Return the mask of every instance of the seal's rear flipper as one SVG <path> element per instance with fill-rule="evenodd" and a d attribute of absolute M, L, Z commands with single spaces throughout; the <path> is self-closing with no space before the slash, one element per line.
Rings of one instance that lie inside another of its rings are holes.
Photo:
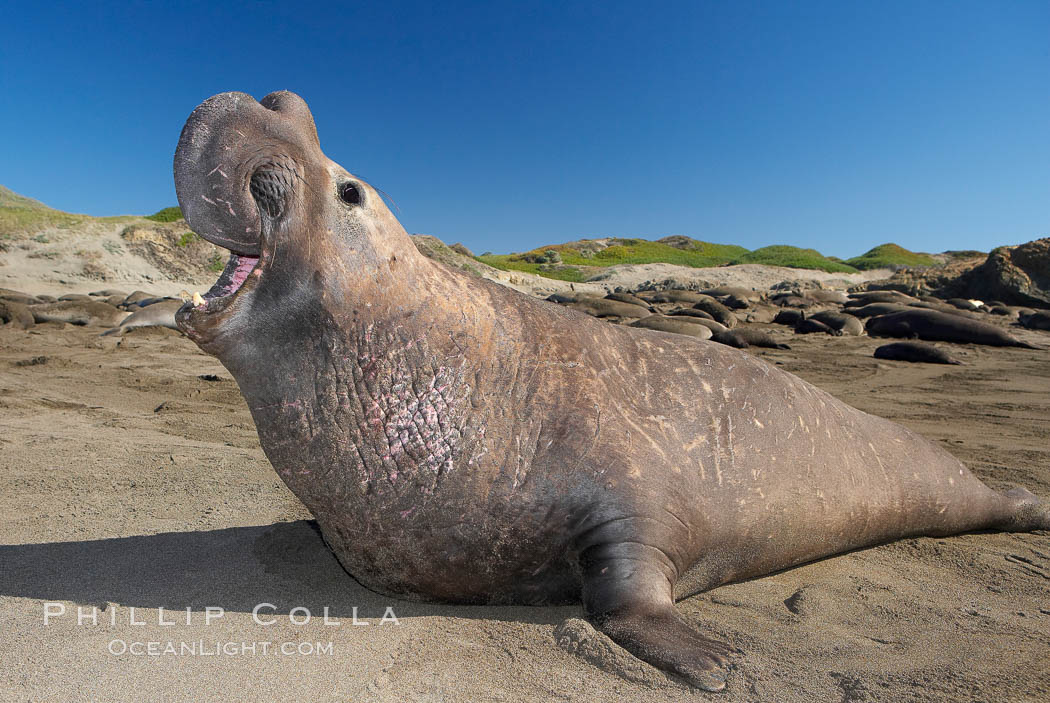
<path fill-rule="evenodd" d="M 580 556 L 584 572 L 583 595 L 586 612 L 595 627 L 632 654 L 658 668 L 686 679 L 690 684 L 709 691 L 718 691 L 725 687 L 730 662 L 729 657 L 738 650 L 726 644 L 703 637 L 684 621 L 674 607 L 672 584 L 667 575 L 670 564 L 658 549 L 639 543 L 597 545 L 588 549 Z"/>
<path fill-rule="evenodd" d="M 1021 532 L 1028 532 L 1034 530 L 1050 530 L 1050 506 L 1022 486 L 1003 492 L 1002 497 L 1008 500 L 1007 517 L 1002 523 L 995 525 L 999 529 L 1004 531 Z"/>

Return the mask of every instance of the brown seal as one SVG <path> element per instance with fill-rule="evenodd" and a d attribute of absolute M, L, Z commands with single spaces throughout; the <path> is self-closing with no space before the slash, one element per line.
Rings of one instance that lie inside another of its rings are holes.
<path fill-rule="evenodd" d="M 837 331 L 843 335 L 856 336 L 861 336 L 864 332 L 864 324 L 855 316 L 846 313 L 831 311 L 821 311 L 809 315 L 807 319 L 813 320 L 822 323 L 833 330 Z"/>
<path fill-rule="evenodd" d="M 996 346 L 1019 347 L 1034 349 L 1041 348 L 1017 339 L 1002 329 L 992 324 L 957 315 L 931 310 L 917 309 L 893 313 L 869 318 L 866 327 L 869 335 L 896 337 L 916 337 L 923 340 L 969 343 Z"/>
<path fill-rule="evenodd" d="M 945 351 L 931 345 L 918 342 L 898 342 L 880 346 L 873 353 L 874 358 L 912 362 L 962 365 L 961 361 L 951 356 Z"/>
<path fill-rule="evenodd" d="M 129 314 L 105 302 L 89 301 L 63 301 L 33 305 L 28 307 L 36 322 L 63 322 L 75 325 L 101 325 L 109 327 L 117 325 Z"/>
<path fill-rule="evenodd" d="M 642 328 L 695 337 L 701 339 L 710 339 L 713 331 L 703 323 L 712 321 L 699 318 L 680 316 L 671 317 L 657 314 L 642 318 L 631 323 L 629 327 Z"/>
<path fill-rule="evenodd" d="M 262 447 L 282 479 L 314 514 L 327 542 L 349 573 L 374 590 L 410 598 L 467 603 L 582 603 L 591 622 L 631 653 L 704 689 L 723 688 L 734 647 L 697 632 L 675 608 L 675 599 L 845 551 L 913 535 L 946 535 L 977 529 L 1027 530 L 1050 527 L 1050 510 L 1024 489 L 1001 494 L 989 489 L 943 448 L 894 423 L 858 411 L 801 380 L 739 350 L 674 334 L 614 325 L 515 292 L 422 257 L 373 187 L 323 156 L 309 109 L 296 95 L 281 91 L 258 102 L 242 92 L 217 95 L 196 109 L 184 128 L 174 162 L 179 203 L 194 231 L 231 251 L 229 265 L 206 296 L 178 311 L 178 325 L 204 350 L 218 357 L 236 379 L 254 418 Z"/>

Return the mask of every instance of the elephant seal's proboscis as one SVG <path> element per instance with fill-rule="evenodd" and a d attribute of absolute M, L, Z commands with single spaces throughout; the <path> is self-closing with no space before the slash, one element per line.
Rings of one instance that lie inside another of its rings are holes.
<path fill-rule="evenodd" d="M 854 409 L 800 379 L 733 348 L 684 336 L 609 324 L 424 259 L 373 188 L 323 155 L 307 104 L 295 94 L 279 91 L 258 102 L 244 93 L 221 93 L 195 109 L 183 131 L 174 161 L 179 204 L 192 227 L 207 240 L 232 250 L 229 263 L 214 287 L 176 315 L 181 329 L 231 371 L 250 407 L 264 451 L 283 480 L 314 514 L 329 545 L 348 572 L 371 589 L 408 598 L 461 603 L 553 604 L 582 601 L 591 623 L 636 656 L 710 691 L 724 687 L 734 648 L 698 633 L 675 609 L 675 599 L 837 553 L 912 535 L 945 535 L 980 529 L 1027 530 L 1050 527 L 1050 511 L 1023 488 L 1002 494 L 990 490 L 945 450 L 902 427 Z"/>

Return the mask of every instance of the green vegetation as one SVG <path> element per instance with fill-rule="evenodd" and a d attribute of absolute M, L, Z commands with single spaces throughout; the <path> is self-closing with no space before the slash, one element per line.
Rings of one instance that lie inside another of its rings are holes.
<path fill-rule="evenodd" d="M 505 255 L 485 254 L 476 258 L 481 262 L 503 270 L 518 270 L 560 280 L 577 281 L 586 280 L 585 272 L 577 267 L 604 267 L 627 264 L 664 263 L 699 268 L 748 263 L 821 270 L 829 272 L 856 272 L 857 268 L 839 260 L 826 257 L 815 250 L 781 245 L 771 246 L 752 251 L 740 246 L 716 244 L 677 235 L 657 241 L 633 238 L 607 240 L 608 245 L 587 240 L 565 244 L 540 247 L 529 252 Z"/>
<path fill-rule="evenodd" d="M 815 269 L 830 272 L 843 272 L 848 273 L 858 271 L 853 266 L 833 261 L 824 256 L 814 249 L 806 249 L 785 245 L 772 245 L 752 251 L 731 262 L 735 264 L 749 263 L 807 269 Z"/>
<path fill-rule="evenodd" d="M 572 282 L 581 282 L 586 278 L 581 270 L 574 266 L 554 265 L 547 263 L 542 264 L 517 260 L 511 260 L 511 257 L 521 255 L 485 255 L 474 258 L 480 262 L 502 271 L 520 271 L 535 274 L 548 278 Z"/>
<path fill-rule="evenodd" d="M 891 242 L 873 248 L 864 254 L 845 261 L 850 265 L 858 269 L 865 270 L 880 268 L 925 267 L 938 265 L 937 261 L 932 257 L 926 254 L 912 252 Z"/>
<path fill-rule="evenodd" d="M 172 222 L 182 219 L 181 209 L 178 207 L 167 207 L 151 215 L 145 216 L 145 219 L 163 223 Z"/>
<path fill-rule="evenodd" d="M 519 270 L 551 278 L 576 282 L 586 278 L 578 266 L 603 267 L 626 264 L 667 263 L 692 267 L 707 267 L 728 264 L 734 258 L 747 253 L 746 249 L 738 246 L 714 244 L 682 237 L 675 239 L 677 247 L 664 242 L 634 238 L 609 240 L 609 246 L 594 244 L 587 240 L 570 244 L 544 246 L 525 253 L 505 255 L 486 254 L 476 258 L 481 262 L 503 270 Z"/>
<path fill-rule="evenodd" d="M 194 232 L 188 231 L 180 236 L 176 243 L 177 247 L 184 247 L 196 241 L 202 239 Z"/>
<path fill-rule="evenodd" d="M 220 254 L 215 254 L 210 261 L 208 267 L 210 271 L 220 273 L 224 270 L 226 263 Z"/>
<path fill-rule="evenodd" d="M 131 221 L 136 218 L 126 216 L 98 217 L 69 213 L 53 209 L 37 201 L 18 194 L 0 184 L 0 236 L 10 240 L 20 239 L 48 229 L 67 229 L 93 222 L 116 222 Z"/>
<path fill-rule="evenodd" d="M 0 233 L 7 235 L 28 235 L 45 229 L 54 228 L 68 229 L 90 220 L 91 217 L 66 213 L 41 206 L 40 208 L 24 207 L 13 205 L 0 204 Z"/>
<path fill-rule="evenodd" d="M 596 253 L 591 261 L 582 260 L 574 261 L 562 255 L 566 263 L 586 264 L 604 266 L 623 264 L 667 263 L 693 267 L 706 267 L 724 265 L 735 257 L 748 252 L 743 247 L 714 244 L 697 240 L 689 240 L 681 246 L 675 246 L 662 242 L 634 238 L 613 240 L 613 244 L 605 249 Z"/>

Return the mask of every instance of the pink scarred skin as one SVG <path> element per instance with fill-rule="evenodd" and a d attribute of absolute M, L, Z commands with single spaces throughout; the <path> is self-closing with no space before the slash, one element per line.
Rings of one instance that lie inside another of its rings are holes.
<path fill-rule="evenodd" d="M 174 164 L 182 211 L 198 234 L 233 251 L 230 265 L 201 306 L 186 305 L 177 315 L 180 328 L 231 371 L 250 407 L 263 449 L 280 476 L 316 517 L 326 540 L 349 574 L 374 590 L 407 598 L 463 603 L 583 603 L 592 623 L 633 654 L 708 691 L 723 688 L 735 648 L 700 635 L 675 610 L 674 599 L 832 554 L 912 535 L 945 535 L 985 528 L 1024 530 L 1050 527 L 1048 508 L 1025 490 L 994 493 L 944 450 L 902 427 L 852 408 L 814 387 L 739 350 L 683 336 L 618 326 L 529 297 L 421 256 L 374 189 L 323 156 L 309 109 L 297 95 L 280 91 L 258 102 L 241 92 L 216 95 L 194 110 L 181 136 Z"/>

